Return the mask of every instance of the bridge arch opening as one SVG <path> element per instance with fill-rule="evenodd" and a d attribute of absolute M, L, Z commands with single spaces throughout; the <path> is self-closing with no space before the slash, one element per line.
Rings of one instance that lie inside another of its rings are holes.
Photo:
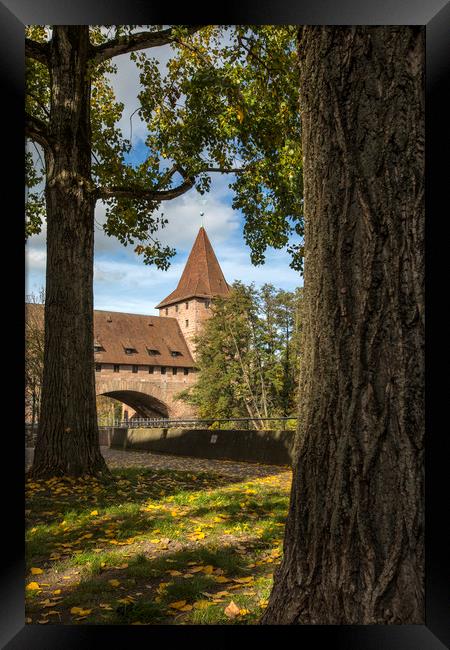
<path fill-rule="evenodd" d="M 143 418 L 169 418 L 169 410 L 167 405 L 160 400 L 150 395 L 136 391 L 128 390 L 116 390 L 118 391 L 113 391 L 101 393 L 103 395 L 119 401 L 128 406 L 137 413 L 134 417 Z"/>

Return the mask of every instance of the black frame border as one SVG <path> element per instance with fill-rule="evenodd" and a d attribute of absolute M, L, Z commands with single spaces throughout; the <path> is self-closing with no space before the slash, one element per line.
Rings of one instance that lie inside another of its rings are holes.
<path fill-rule="evenodd" d="M 426 314 L 427 320 L 426 355 L 426 624 L 389 626 L 221 626 L 220 636 L 226 644 L 235 639 L 237 631 L 242 641 L 269 641 L 287 633 L 295 635 L 295 640 L 350 650 L 440 650 L 450 644 L 448 582 L 449 554 L 444 533 L 445 511 L 440 504 L 440 497 L 447 494 L 446 432 L 441 430 L 440 422 L 445 422 L 448 389 L 440 381 L 431 386 L 438 371 L 438 358 L 445 378 L 448 365 L 444 367 L 442 351 L 445 318 L 437 318 L 431 310 L 433 298 L 443 300 L 438 285 L 446 270 L 444 246 L 448 241 L 437 232 L 449 211 L 447 199 L 449 143 L 450 4 L 444 0 L 380 0 L 372 4 L 369 0 L 278 0 L 243 0 L 201 10 L 192 5 L 184 5 L 170 14 L 140 0 L 96 0 L 79 0 L 70 5 L 57 0 L 4 0 L 0 5 L 0 65 L 6 118 L 3 135 L 3 149 L 8 161 L 2 204 L 8 199 L 13 217 L 3 228 L 5 247 L 11 248 L 18 263 L 13 272 L 8 266 L 5 303 L 9 313 L 8 324 L 12 328 L 5 348 L 7 369 L 16 368 L 19 391 L 12 391 L 7 384 L 5 396 L 8 406 L 14 404 L 13 423 L 4 426 L 3 463 L 4 498 L 3 541 L 7 544 L 0 588 L 0 645 L 11 650 L 93 648 L 99 643 L 118 648 L 146 640 L 184 642 L 202 637 L 217 640 L 217 627 L 121 626 L 45 626 L 24 624 L 24 564 L 23 399 L 23 365 L 18 363 L 17 350 L 23 350 L 25 254 L 20 263 L 17 251 L 23 244 L 23 177 L 24 51 L 23 30 L 25 24 L 184 24 L 194 23 L 225 24 L 256 24 L 399 25 L 423 25 L 426 29 Z M 5 471 L 9 464 L 12 470 L 10 477 Z"/>

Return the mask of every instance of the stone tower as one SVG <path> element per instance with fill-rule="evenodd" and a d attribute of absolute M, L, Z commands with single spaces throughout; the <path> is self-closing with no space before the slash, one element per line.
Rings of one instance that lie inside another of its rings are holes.
<path fill-rule="evenodd" d="M 203 323 L 210 315 L 210 300 L 216 296 L 226 296 L 230 291 L 205 229 L 201 226 L 176 289 L 171 293 L 156 306 L 160 316 L 173 317 L 177 319 L 190 351 L 195 359 L 195 350 L 192 339 L 199 333 Z"/>

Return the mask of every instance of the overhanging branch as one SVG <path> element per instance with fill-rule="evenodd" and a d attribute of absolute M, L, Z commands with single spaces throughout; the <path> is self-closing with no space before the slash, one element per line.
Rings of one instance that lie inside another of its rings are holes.
<path fill-rule="evenodd" d="M 26 58 L 31 58 L 38 61 L 46 66 L 48 62 L 48 43 L 40 43 L 36 41 L 29 39 L 25 39 L 25 54 Z"/>
<path fill-rule="evenodd" d="M 166 45 L 173 41 L 173 27 L 155 32 L 141 32 L 123 37 L 116 38 L 109 41 L 98 46 L 92 47 L 91 60 L 95 63 L 99 63 L 105 60 L 122 54 L 144 49 Z M 194 25 L 192 26 L 186 26 L 187 32 L 192 35 L 205 25 Z"/>
<path fill-rule="evenodd" d="M 186 179 L 182 184 L 172 189 L 162 190 L 147 189 L 135 186 L 113 186 L 106 188 L 99 188 L 97 191 L 97 196 L 99 199 L 118 198 L 144 199 L 153 200 L 158 202 L 166 200 L 170 200 L 179 197 L 194 186 L 194 179 Z"/>
<path fill-rule="evenodd" d="M 38 143 L 45 149 L 50 152 L 51 146 L 51 140 L 48 131 L 47 125 L 43 121 L 36 117 L 25 113 L 25 136 Z"/>

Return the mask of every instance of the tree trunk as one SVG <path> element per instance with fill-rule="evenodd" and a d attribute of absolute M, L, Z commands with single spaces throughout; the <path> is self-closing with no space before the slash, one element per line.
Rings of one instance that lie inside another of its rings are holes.
<path fill-rule="evenodd" d="M 423 495 L 424 367 L 424 36 L 423 27 L 304 27 L 299 30 L 300 89 L 303 128 L 306 240 L 303 357 L 301 369 L 299 423 L 291 500 L 285 535 L 283 561 L 277 572 L 263 624 L 420 624 L 424 622 L 424 508 Z"/>
<path fill-rule="evenodd" d="M 91 186 L 90 80 L 87 66 L 89 42 L 88 27 L 54 26 L 50 63 L 51 79 L 51 110 L 50 133 L 55 144 L 51 155 L 47 155 L 46 205 L 47 209 L 47 252 L 44 367 L 39 427 L 33 466 L 31 472 L 34 477 L 53 475 L 95 475 L 109 472 L 100 451 L 97 419 L 93 351 L 93 262 L 95 198 Z"/>

